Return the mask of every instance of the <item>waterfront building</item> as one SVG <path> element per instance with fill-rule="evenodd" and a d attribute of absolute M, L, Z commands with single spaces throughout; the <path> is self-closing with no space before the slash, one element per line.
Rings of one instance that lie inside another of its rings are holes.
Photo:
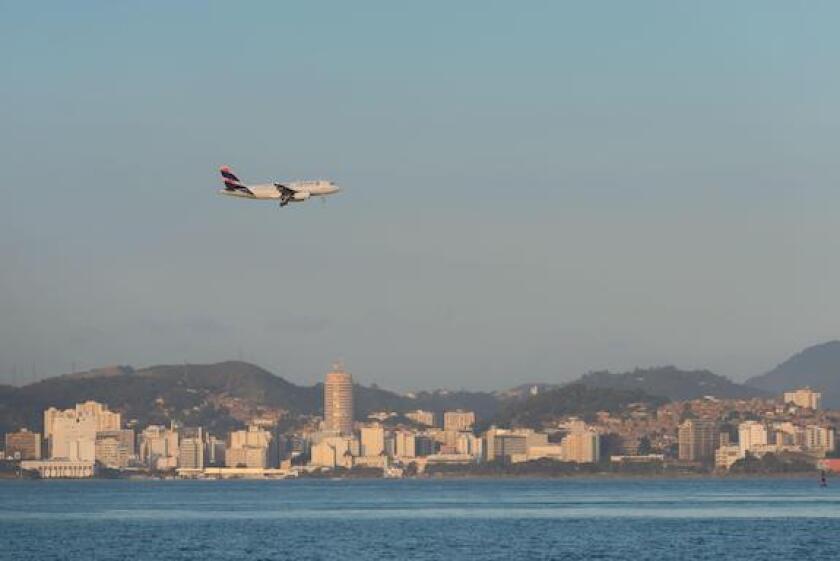
<path fill-rule="evenodd" d="M 805 438 L 805 431 L 802 427 L 795 425 L 789 421 L 778 423 L 773 423 L 771 429 L 768 433 L 768 441 L 779 446 L 788 447 L 806 447 Z"/>
<path fill-rule="evenodd" d="M 809 387 L 805 387 L 799 389 L 784 393 L 783 397 L 784 403 L 791 403 L 799 407 L 815 410 L 820 409 L 822 393 L 813 391 Z"/>
<path fill-rule="evenodd" d="M 229 467 L 270 468 L 276 467 L 278 462 L 277 443 L 271 432 L 256 425 L 249 425 L 247 429 L 231 432 L 229 436 L 229 444 L 225 453 L 225 464 Z"/>
<path fill-rule="evenodd" d="M 715 467 L 722 469 L 729 470 L 735 462 L 744 457 L 741 450 L 740 446 L 736 445 L 722 445 L 715 452 Z"/>
<path fill-rule="evenodd" d="M 224 440 L 212 435 L 207 434 L 205 440 L 204 462 L 206 466 L 220 467 L 225 465 L 225 458 L 226 444 Z"/>
<path fill-rule="evenodd" d="M 343 370 L 340 365 L 336 364 L 331 372 L 326 374 L 324 386 L 324 428 L 328 431 L 332 430 L 342 434 L 348 435 L 353 433 L 354 413 L 353 386 L 352 376 Z"/>
<path fill-rule="evenodd" d="M 352 458 L 353 463 L 351 467 L 362 467 L 384 469 L 388 466 L 388 458 L 384 454 L 379 456 L 361 456 Z"/>
<path fill-rule="evenodd" d="M 354 464 L 354 457 L 359 456 L 359 442 L 353 436 L 331 436 L 322 439 L 321 441 L 311 447 L 311 455 L 310 464 L 314 466 L 324 467 L 332 469 L 336 467 L 352 468 Z"/>
<path fill-rule="evenodd" d="M 91 478 L 95 473 L 95 467 L 93 462 L 51 459 L 47 460 L 26 460 L 21 462 L 21 469 L 29 471 L 35 471 L 42 479 L 61 478 Z"/>
<path fill-rule="evenodd" d="M 177 430 L 159 425 L 149 425 L 140 435 L 139 457 L 141 462 L 153 469 L 162 470 L 169 470 L 177 468 L 179 452 L 179 435 Z"/>
<path fill-rule="evenodd" d="M 50 427 L 49 448 L 49 458 L 54 459 L 60 459 L 72 461 L 95 462 L 95 443 L 97 431 L 97 419 L 90 416 L 77 416 L 73 410 L 68 410 L 61 414 L 54 416 Z"/>
<path fill-rule="evenodd" d="M 472 430 L 472 428 L 475 423 L 475 412 L 460 410 L 448 411 L 444 412 L 444 431 L 467 431 Z"/>
<path fill-rule="evenodd" d="M 394 432 L 392 436 L 394 447 L 393 455 L 397 458 L 412 458 L 416 457 L 415 434 L 409 431 L 400 430 Z"/>
<path fill-rule="evenodd" d="M 564 459 L 563 446 L 559 444 L 545 444 L 547 445 L 530 446 L 527 451 L 527 460 L 550 459 L 558 461 L 563 461 Z"/>
<path fill-rule="evenodd" d="M 697 419 L 687 419 L 679 426 L 678 435 L 678 457 L 681 461 L 700 462 L 713 459 L 717 435 L 716 427 L 714 423 L 710 421 Z"/>
<path fill-rule="evenodd" d="M 44 413 L 44 436 L 48 443 L 49 457 L 55 459 L 75 460 L 89 462 L 95 462 L 95 447 L 96 435 L 98 431 L 119 430 L 121 426 L 121 417 L 119 413 L 110 411 L 105 405 L 94 401 L 88 401 L 77 405 L 75 409 L 59 410 L 53 407 L 47 409 Z"/>
<path fill-rule="evenodd" d="M 118 430 L 112 430 L 98 431 L 96 435 L 95 448 L 95 460 L 102 466 L 115 469 L 128 467 L 134 456 L 134 431 L 130 429 L 122 429 Z"/>
<path fill-rule="evenodd" d="M 482 457 L 483 451 L 483 439 L 469 432 L 458 433 L 455 449 L 455 453 L 459 455 L 466 455 L 477 459 Z"/>
<path fill-rule="evenodd" d="M 806 449 L 823 453 L 830 452 L 835 450 L 835 432 L 834 428 L 814 425 L 809 425 L 805 427 L 804 434 L 805 445 Z"/>
<path fill-rule="evenodd" d="M 415 453 L 416 457 L 424 457 L 432 455 L 436 453 L 439 447 L 436 441 L 428 435 L 417 435 L 415 439 Z"/>
<path fill-rule="evenodd" d="M 435 416 L 434 412 L 421 410 L 417 409 L 419 410 L 412 411 L 405 414 L 405 417 L 419 424 L 429 427 L 435 426 Z"/>
<path fill-rule="evenodd" d="M 97 419 L 97 431 L 119 430 L 121 427 L 121 413 L 110 411 L 106 405 L 93 401 L 88 401 L 76 405 L 76 412 L 77 416 L 91 416 Z"/>
<path fill-rule="evenodd" d="M 768 437 L 767 430 L 764 424 L 752 420 L 743 422 L 739 426 L 739 450 L 742 457 L 748 452 L 767 446 L 768 442 Z"/>
<path fill-rule="evenodd" d="M 493 459 L 499 461 L 516 461 L 527 456 L 528 449 L 526 436 L 522 434 L 508 433 L 496 434 L 493 439 Z"/>
<path fill-rule="evenodd" d="M 6 433 L 5 438 L 5 448 L 3 456 L 17 460 L 37 460 L 41 459 L 42 446 L 40 433 L 32 432 L 25 428 L 17 432 Z"/>
<path fill-rule="evenodd" d="M 564 460 L 569 462 L 584 463 L 597 463 L 600 459 L 600 435 L 592 428 L 587 426 L 582 421 L 578 421 L 570 425 L 571 431 L 563 438 L 562 443 Z"/>
<path fill-rule="evenodd" d="M 202 470 L 205 465 L 205 448 L 204 435 L 201 427 L 189 429 L 181 429 L 179 448 L 178 468 Z"/>
<path fill-rule="evenodd" d="M 378 424 L 363 426 L 360 431 L 361 449 L 361 455 L 367 457 L 374 457 L 384 455 L 385 437 L 385 433 L 383 427 Z"/>

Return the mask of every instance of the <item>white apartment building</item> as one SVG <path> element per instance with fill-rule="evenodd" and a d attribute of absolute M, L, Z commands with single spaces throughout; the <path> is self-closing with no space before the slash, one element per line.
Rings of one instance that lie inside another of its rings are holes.
<path fill-rule="evenodd" d="M 764 447 L 768 444 L 768 434 L 765 425 L 756 421 L 745 421 L 739 425 L 739 450 L 742 457 L 748 452 L 753 449 Z"/>
<path fill-rule="evenodd" d="M 791 403 L 799 407 L 812 409 L 815 410 L 819 409 L 821 404 L 821 393 L 813 391 L 809 387 L 805 387 L 799 389 L 784 393 L 783 397 L 784 403 Z"/>

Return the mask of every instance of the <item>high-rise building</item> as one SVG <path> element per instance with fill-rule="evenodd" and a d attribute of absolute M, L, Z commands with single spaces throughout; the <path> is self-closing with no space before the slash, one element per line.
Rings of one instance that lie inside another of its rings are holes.
<path fill-rule="evenodd" d="M 405 414 L 405 417 L 419 424 L 430 427 L 435 426 L 435 416 L 434 412 L 422 410 L 418 410 L 412 411 Z"/>
<path fill-rule="evenodd" d="M 55 415 L 52 419 L 52 423 L 49 427 L 49 455 L 51 459 L 61 459 L 73 461 L 95 462 L 95 444 L 97 429 L 97 418 L 90 416 L 77 416 L 74 410 L 68 410 Z"/>
<path fill-rule="evenodd" d="M 324 428 L 328 431 L 336 431 L 340 434 L 350 435 L 353 431 L 354 414 L 353 383 L 352 376 L 343 370 L 340 365 L 336 364 L 331 372 L 326 375 L 324 387 Z"/>
<path fill-rule="evenodd" d="M 360 432 L 361 450 L 361 455 L 368 457 L 379 456 L 384 453 L 384 445 L 385 435 L 383 427 L 379 424 L 375 424 L 362 427 Z"/>
<path fill-rule="evenodd" d="M 424 435 L 419 435 L 415 437 L 415 455 L 418 457 L 425 457 L 436 453 L 438 448 L 437 442 L 428 436 Z"/>
<path fill-rule="evenodd" d="M 359 456 L 359 442 L 352 436 L 330 436 L 324 438 L 319 442 L 311 447 L 311 459 L 310 463 L 315 466 L 331 468 L 339 467 L 352 468 L 354 464 L 354 457 Z"/>
<path fill-rule="evenodd" d="M 110 411 L 105 405 L 94 401 L 88 401 L 77 405 L 74 409 L 69 409 L 62 411 L 52 407 L 44 411 L 44 435 L 48 442 L 49 458 L 91 462 L 95 462 L 95 448 L 96 434 L 100 431 L 119 430 L 121 426 L 121 417 L 119 413 Z"/>
<path fill-rule="evenodd" d="M 714 459 L 714 453 L 718 439 L 716 432 L 716 427 L 714 423 L 710 421 L 697 419 L 687 419 L 679 426 L 678 433 L 678 456 L 681 461 L 700 462 Z"/>
<path fill-rule="evenodd" d="M 41 459 L 41 437 L 40 433 L 30 432 L 28 429 L 24 428 L 17 432 L 5 434 L 5 456 L 11 458 L 18 460 L 37 460 Z"/>
<path fill-rule="evenodd" d="M 203 431 L 200 427 L 192 429 L 182 429 L 180 437 L 178 467 L 188 469 L 203 469 L 205 464 L 205 456 L 204 458 L 205 445 Z"/>
<path fill-rule="evenodd" d="M 463 432 L 459 434 L 455 450 L 457 454 L 471 456 L 477 459 L 482 456 L 482 450 L 483 440 L 480 436 L 476 436 L 468 432 Z"/>
<path fill-rule="evenodd" d="M 721 445 L 715 452 L 715 467 L 728 470 L 734 463 L 743 458 L 739 446 L 735 445 L 730 445 Z"/>
<path fill-rule="evenodd" d="M 413 432 L 401 430 L 393 432 L 394 450 L 394 456 L 400 458 L 413 458 L 416 456 L 415 435 Z"/>
<path fill-rule="evenodd" d="M 88 401 L 76 405 L 76 412 L 77 416 L 94 416 L 97 420 L 97 431 L 119 430 L 121 427 L 121 417 L 120 413 L 110 411 L 106 405 L 93 401 Z"/>
<path fill-rule="evenodd" d="M 226 445 L 224 440 L 208 434 L 205 438 L 205 443 L 204 462 L 206 466 L 220 467 L 225 465 L 225 455 Z"/>
<path fill-rule="evenodd" d="M 457 410 L 455 411 L 446 411 L 444 414 L 444 430 L 451 431 L 470 431 L 475 423 L 475 414 L 471 411 Z"/>
<path fill-rule="evenodd" d="M 580 463 L 597 463 L 600 459 L 600 436 L 593 428 L 589 427 L 582 421 L 575 421 L 569 424 L 570 432 L 562 439 L 563 457 L 565 461 Z"/>
<path fill-rule="evenodd" d="M 177 430 L 158 425 L 150 425 L 140 434 L 140 445 L 139 452 L 140 460 L 151 468 L 162 470 L 169 470 L 177 468 L 179 452 L 179 434 Z"/>
<path fill-rule="evenodd" d="M 745 421 L 739 425 L 739 442 L 738 442 L 740 453 L 742 457 L 753 448 L 768 445 L 768 436 L 766 426 L 756 421 Z"/>
<path fill-rule="evenodd" d="M 134 456 L 134 431 L 130 429 L 122 429 L 118 430 L 109 430 L 97 432 L 95 446 L 95 459 L 101 465 L 108 468 L 123 468 L 127 467 Z"/>
<path fill-rule="evenodd" d="M 805 427 L 805 447 L 810 450 L 828 452 L 835 450 L 835 432 L 833 428 L 814 425 L 809 425 Z"/>
<path fill-rule="evenodd" d="M 520 434 L 498 434 L 494 436 L 493 450 L 494 452 L 494 460 L 509 461 L 515 456 L 520 456 L 525 457 L 527 454 L 527 436 Z"/>
<path fill-rule="evenodd" d="M 277 462 L 276 441 L 271 432 L 257 425 L 249 425 L 246 430 L 232 431 L 229 436 L 229 444 L 225 453 L 225 464 L 229 467 L 268 468 L 276 467 Z"/>
<path fill-rule="evenodd" d="M 789 392 L 785 392 L 783 398 L 785 403 L 792 403 L 798 407 L 816 410 L 820 408 L 821 400 L 821 393 L 813 391 L 809 387 L 805 387 Z"/>

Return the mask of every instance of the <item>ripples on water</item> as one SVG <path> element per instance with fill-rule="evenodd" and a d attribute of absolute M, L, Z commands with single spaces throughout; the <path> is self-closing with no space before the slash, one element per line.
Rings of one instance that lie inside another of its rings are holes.
<path fill-rule="evenodd" d="M 823 490 L 814 479 L 703 479 L 657 480 L 559 479 L 552 480 L 340 481 L 0 481 L 0 559 L 113 560 L 322 559 L 326 560 L 399 559 L 734 559 L 745 560 L 792 558 L 840 559 L 840 483 Z"/>

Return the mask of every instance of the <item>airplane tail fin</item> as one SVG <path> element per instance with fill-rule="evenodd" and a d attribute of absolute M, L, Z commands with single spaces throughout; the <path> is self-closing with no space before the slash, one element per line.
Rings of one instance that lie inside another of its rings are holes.
<path fill-rule="evenodd" d="M 241 190 L 245 187 L 238 178 L 232 171 L 229 166 L 221 166 L 220 171 L 226 190 L 231 191 Z"/>

